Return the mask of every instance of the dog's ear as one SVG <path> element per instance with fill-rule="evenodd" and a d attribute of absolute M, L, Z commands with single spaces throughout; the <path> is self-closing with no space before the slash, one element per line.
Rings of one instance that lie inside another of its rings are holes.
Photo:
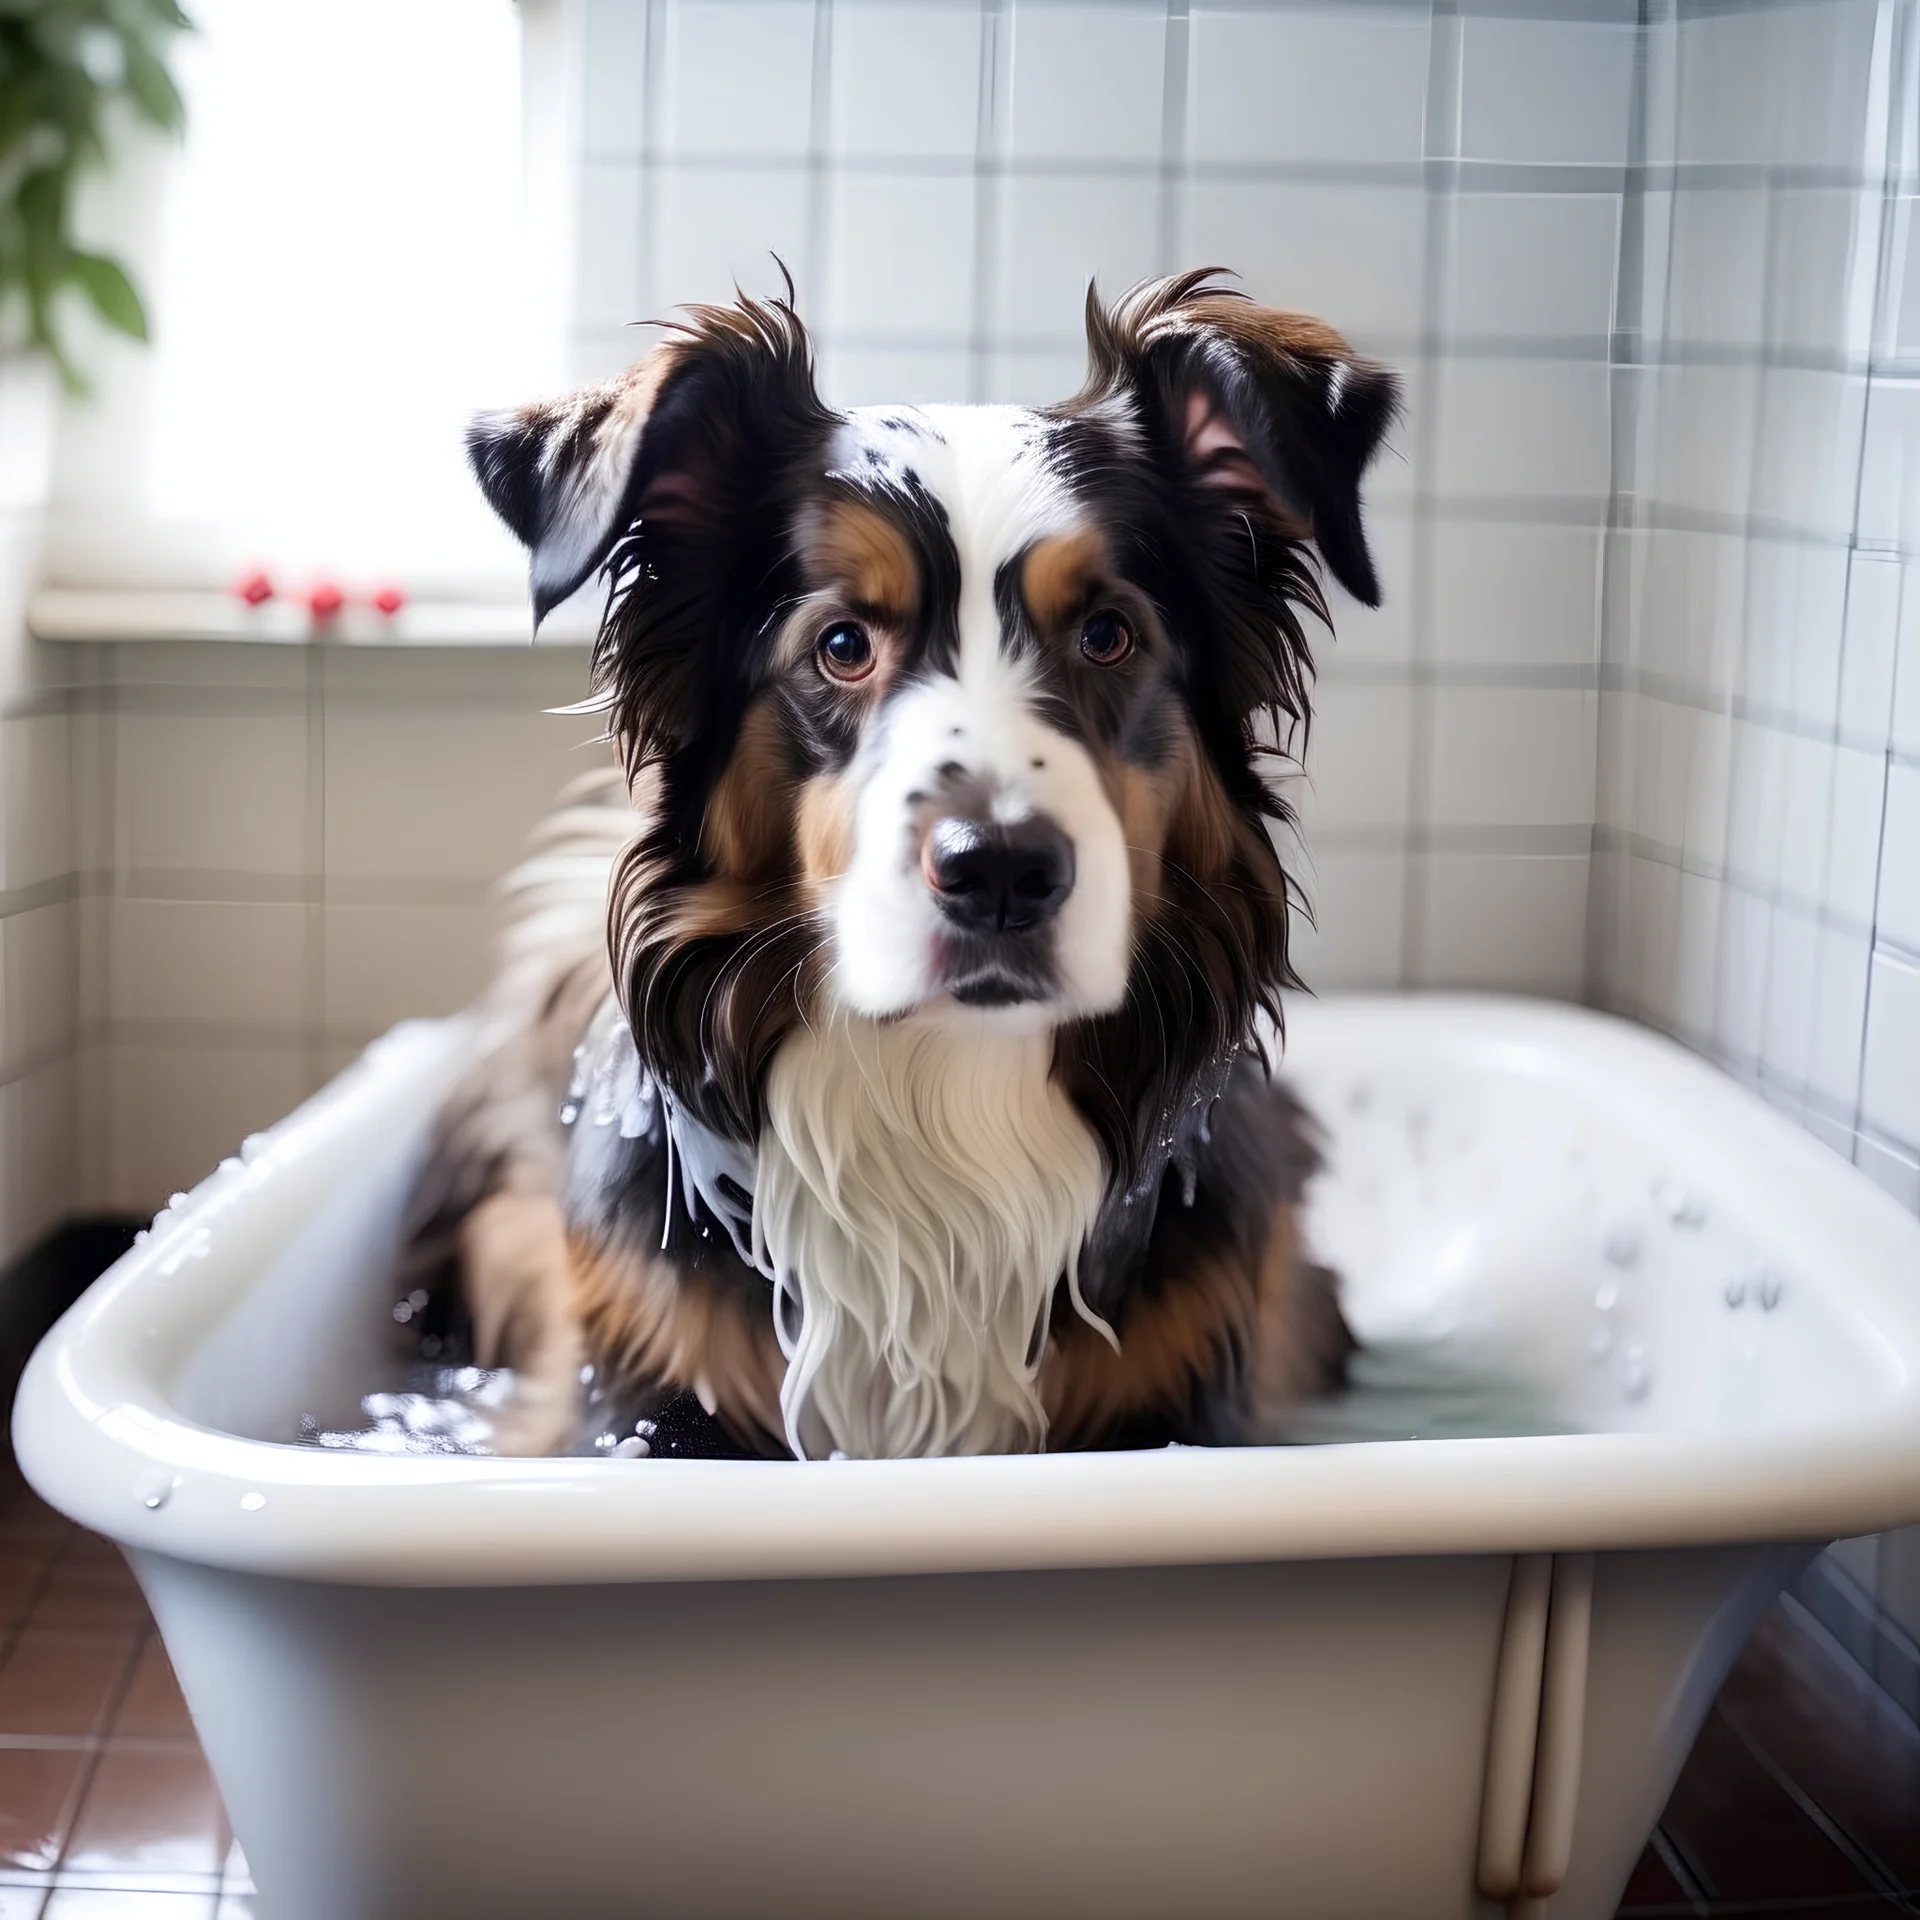
<path fill-rule="evenodd" d="M 1389 370 L 1358 357 L 1339 334 L 1315 318 L 1258 306 L 1208 269 L 1134 287 L 1110 310 L 1088 289 L 1089 382 L 1074 407 L 1084 408 L 1128 394 L 1159 458 L 1170 461 L 1188 483 L 1236 513 L 1255 503 L 1301 536 L 1311 536 L 1335 579 L 1366 606 L 1378 606 L 1381 593 L 1362 524 L 1360 481 L 1400 408 L 1399 382 Z"/>
<path fill-rule="evenodd" d="M 490 504 L 528 549 L 536 622 L 579 587 L 639 521 L 688 530 L 711 524 L 806 437 L 833 421 L 814 391 L 810 342 L 789 300 L 760 301 L 742 297 L 734 307 L 692 307 L 661 344 L 622 376 L 564 398 L 476 418 L 466 441 L 473 470 Z"/>

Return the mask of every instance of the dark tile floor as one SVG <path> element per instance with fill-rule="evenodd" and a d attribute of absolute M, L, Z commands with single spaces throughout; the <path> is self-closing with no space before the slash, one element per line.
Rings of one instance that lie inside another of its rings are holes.
<path fill-rule="evenodd" d="M 153 1624 L 117 1550 L 54 1515 L 27 1492 L 8 1459 L 0 1467 L 0 1920 L 252 1920 L 254 1891 Z M 1621 1916 L 1794 1915 L 1803 1920 L 1857 1920 L 1866 1915 L 1920 1914 L 1920 1731 L 1888 1702 L 1790 1598 L 1772 1611 L 1728 1680 L 1628 1890 Z"/>

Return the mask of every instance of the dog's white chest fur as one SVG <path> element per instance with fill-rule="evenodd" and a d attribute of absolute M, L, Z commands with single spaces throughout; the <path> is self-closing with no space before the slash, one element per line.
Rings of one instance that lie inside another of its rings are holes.
<path fill-rule="evenodd" d="M 754 1186 L 755 1252 L 776 1277 L 775 1320 L 789 1362 L 781 1397 L 789 1442 L 799 1455 L 884 1457 L 995 1452 L 1038 1447 L 1046 1429 L 1035 1380 L 1052 1290 L 1077 1260 L 1100 1205 L 1104 1176 L 1097 1142 L 1050 1074 L 1052 1036 L 1003 1032 L 973 1017 L 881 1024 L 842 1015 L 796 1033 L 781 1046 L 770 1071 Z"/>

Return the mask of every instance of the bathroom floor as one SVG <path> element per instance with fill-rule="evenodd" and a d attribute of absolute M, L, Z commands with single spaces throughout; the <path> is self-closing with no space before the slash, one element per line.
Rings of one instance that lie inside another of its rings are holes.
<path fill-rule="evenodd" d="M 0 1920 L 250 1920 L 254 1889 L 142 1598 L 116 1548 L 54 1515 L 24 1487 L 9 1457 L 0 1468 Z M 1621 1916 L 1794 1915 L 1809 1920 L 1920 1913 L 1920 1731 L 1883 1698 L 1790 1599 L 1774 1608 L 1730 1677 L 1628 1889 Z"/>

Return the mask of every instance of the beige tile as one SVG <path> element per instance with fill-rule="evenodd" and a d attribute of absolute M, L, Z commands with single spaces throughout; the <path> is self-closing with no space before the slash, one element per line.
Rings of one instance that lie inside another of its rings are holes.
<path fill-rule="evenodd" d="M 1319 690 L 1308 745 L 1305 779 L 1290 794 L 1310 839 L 1317 830 L 1396 829 L 1407 819 L 1409 766 L 1412 737 L 1412 697 L 1406 686 L 1332 680 Z"/>
<path fill-rule="evenodd" d="M 29 1062 L 43 1061 L 73 1045 L 78 1007 L 77 909 L 73 903 L 62 903 L 0 918 L 0 1080 L 9 1077 Z"/>
<path fill-rule="evenodd" d="M 0 1087 L 0 1261 L 35 1241 L 71 1210 L 75 1188 L 77 1131 L 75 1104 L 76 1071 L 72 1057 L 59 1059 Z"/>
<path fill-rule="evenodd" d="M 325 1023 L 329 1032 L 367 1033 L 383 1030 L 398 1019 L 453 1012 L 470 1002 L 488 979 L 496 915 L 490 903 L 467 906 L 329 906 L 325 911 Z"/>
<path fill-rule="evenodd" d="M 30 715 L 0 721 L 0 888 L 9 891 L 40 885 L 71 871 L 74 864 L 70 723 L 67 715 Z"/>
<path fill-rule="evenodd" d="M 1434 726 L 1434 818 L 1443 825 L 1515 825 L 1588 824 L 1593 820 L 1598 695 L 1579 692 L 1447 687 L 1436 690 Z"/>
<path fill-rule="evenodd" d="M 129 1043 L 113 1051 L 110 1127 L 111 1204 L 138 1213 L 157 1211 L 174 1191 L 188 1188 L 210 1173 L 222 1158 L 236 1152 L 247 1134 L 272 1124 L 298 1103 L 304 1088 L 304 1058 L 299 1045 L 182 1045 Z"/>
<path fill-rule="evenodd" d="M 306 725 L 303 717 L 268 714 L 129 713 L 120 719 L 118 820 L 121 864 L 134 870 L 208 870 L 260 875 L 295 875 L 303 870 L 307 792 Z"/>
<path fill-rule="evenodd" d="M 1437 856 L 1430 859 L 1426 888 L 1425 983 L 1575 996 L 1580 992 L 1584 970 L 1589 864 L 1587 856 Z"/>
<path fill-rule="evenodd" d="M 1313 903 L 1314 923 L 1296 915 L 1289 938 L 1294 964 L 1308 986 L 1317 991 L 1387 987 L 1401 982 L 1405 861 L 1398 849 L 1387 852 L 1327 852 L 1319 855 L 1306 882 Z"/>
<path fill-rule="evenodd" d="M 328 877 L 491 880 L 519 858 L 527 835 L 568 780 L 602 761 L 607 749 L 588 745 L 597 728 L 591 717 L 479 712 L 449 713 L 330 711 L 326 752 L 326 858 Z"/>
<path fill-rule="evenodd" d="M 305 1014 L 307 908 L 301 904 L 186 902 L 131 898 L 113 902 L 110 930 L 109 1012 L 112 1019 L 187 1020 L 298 1027 Z"/>

